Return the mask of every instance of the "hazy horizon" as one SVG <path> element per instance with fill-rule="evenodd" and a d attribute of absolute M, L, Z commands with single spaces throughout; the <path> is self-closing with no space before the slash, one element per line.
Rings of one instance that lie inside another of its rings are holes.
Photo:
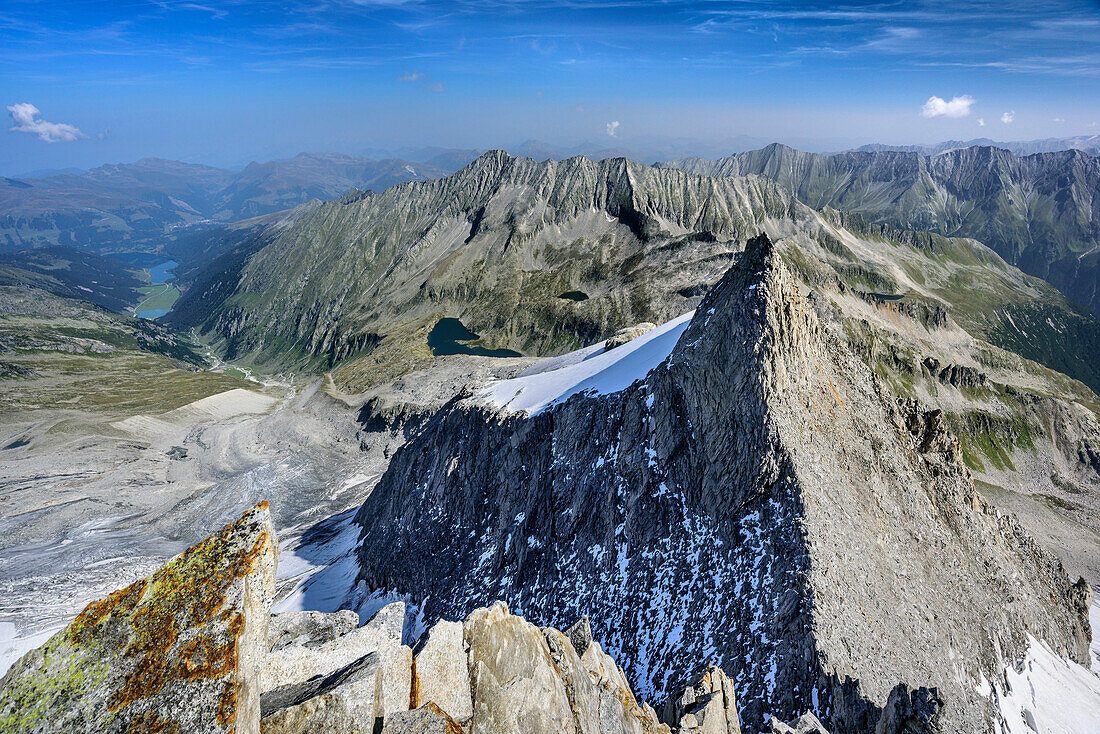
<path fill-rule="evenodd" d="M 1015 141 L 1100 134 L 1097 95 L 1081 94 L 1100 77 L 1100 3 L 1053 0 L 1036 3 L 945 2 L 833 4 L 807 0 L 781 7 L 754 0 L 733 2 L 616 0 L 531 2 L 527 0 L 265 0 L 245 4 L 236 0 L 138 0 L 109 4 L 80 0 L 62 4 L 12 0 L 0 14 L 8 127 L 0 137 L 0 171 L 9 176 L 42 169 L 79 168 L 156 157 L 234 168 L 312 150 L 362 155 L 435 145 L 446 148 L 515 148 L 529 138 L 568 148 L 583 142 L 614 149 L 712 155 L 734 152 L 735 141 L 781 142 L 801 149 L 826 152 L 872 143 L 905 145 L 980 138 Z"/>

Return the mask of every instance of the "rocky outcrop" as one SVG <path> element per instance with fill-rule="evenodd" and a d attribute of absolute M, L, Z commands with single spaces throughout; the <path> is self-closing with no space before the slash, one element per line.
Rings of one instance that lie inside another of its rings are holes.
<path fill-rule="evenodd" d="M 830 734 L 824 726 L 816 716 L 811 712 L 807 712 L 794 721 L 788 724 L 784 723 L 773 717 L 770 722 L 770 729 L 773 734 Z"/>
<path fill-rule="evenodd" d="M 268 634 L 268 647 L 273 651 L 292 646 L 311 647 L 318 647 L 350 632 L 359 626 L 358 615 L 348 609 L 334 614 L 326 614 L 314 611 L 290 612 L 277 615 L 272 618 Z"/>
<path fill-rule="evenodd" d="M 650 322 L 643 322 L 633 326 L 624 328 L 617 331 L 605 341 L 605 351 L 610 350 L 627 343 L 638 337 L 643 335 L 655 329 L 656 325 Z"/>
<path fill-rule="evenodd" d="M 616 393 L 580 394 L 533 415 L 503 412 L 477 395 L 456 400 L 427 421 L 394 456 L 390 469 L 359 512 L 361 578 L 369 588 L 387 588 L 424 600 L 427 616 L 460 617 L 498 597 L 540 625 L 562 624 L 588 613 L 594 635 L 620 663 L 641 696 L 664 701 L 694 672 L 692 660 L 713 661 L 737 686 L 742 728 L 762 732 L 773 714 L 786 721 L 815 710 L 835 734 L 874 731 L 905 700 L 921 721 L 950 730 L 993 731 L 995 713 L 977 689 L 1023 653 L 1029 633 L 1076 661 L 1087 661 L 1087 612 L 1058 561 L 1035 544 L 1013 519 L 992 511 L 976 493 L 956 442 L 939 416 L 899 405 L 836 333 L 840 328 L 812 306 L 767 237 L 760 237 L 703 300 L 669 356 L 642 379 Z"/>
<path fill-rule="evenodd" d="M 267 653 L 268 616 L 274 590 L 277 549 L 266 502 L 248 511 L 236 522 L 170 561 L 154 574 L 87 606 L 72 624 L 16 663 L 0 682 L 0 730 L 7 732 L 71 732 L 258 733 L 260 712 L 260 668 Z"/>
<path fill-rule="evenodd" d="M 741 734 L 740 720 L 737 711 L 736 696 L 733 683 L 720 668 L 710 667 L 695 684 L 687 687 L 677 696 L 669 698 L 665 705 L 665 721 L 678 727 L 679 731 L 706 734 Z"/>
<path fill-rule="evenodd" d="M 217 534 L 179 556 L 154 575 L 89 606 L 71 626 L 19 661 L 0 683 L 0 730 L 6 734 L 69 732 L 139 734 L 229 733 L 307 734 L 672 734 L 647 704 L 638 704 L 622 670 L 587 634 L 585 619 L 571 627 L 572 636 L 584 643 L 580 654 L 566 633 L 538 627 L 511 613 L 503 601 L 473 611 L 464 622 L 438 620 L 422 637 L 415 652 L 401 641 L 409 636 L 404 602 L 387 604 L 360 627 L 355 612 L 291 612 L 269 616 L 277 549 L 265 502 Z M 727 680 L 716 689 L 722 706 L 732 706 L 733 688 Z M 720 717 L 737 716 L 730 707 Z M 687 731 L 728 731 L 692 728 Z"/>

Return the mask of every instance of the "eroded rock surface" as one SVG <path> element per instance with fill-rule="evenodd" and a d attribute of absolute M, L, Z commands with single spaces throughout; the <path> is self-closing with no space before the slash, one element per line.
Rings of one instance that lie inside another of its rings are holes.
<path fill-rule="evenodd" d="M 540 628 L 510 613 L 503 601 L 474 611 L 465 622 L 439 620 L 422 637 L 416 654 L 401 641 L 411 635 L 402 601 L 385 606 L 361 627 L 354 612 L 294 612 L 270 616 L 277 552 L 266 505 L 259 505 L 233 524 L 176 558 L 154 575 L 89 606 L 68 628 L 16 664 L 0 685 L 0 732 L 61 732 L 143 734 L 237 733 L 290 734 L 468 734 L 475 732 L 538 734 L 670 734 L 649 705 L 638 704 L 622 670 L 587 635 L 583 658 L 565 633 L 553 628 Z M 585 629 L 584 620 L 574 625 L 574 632 Z"/>
<path fill-rule="evenodd" d="M 245 513 L 239 520 L 173 559 L 156 573 L 87 606 L 69 626 L 16 663 L 0 683 L 0 730 L 6 732 L 136 732 L 246 734 L 259 732 L 259 671 L 267 651 L 268 619 L 274 589 L 277 549 L 266 501 Z"/>

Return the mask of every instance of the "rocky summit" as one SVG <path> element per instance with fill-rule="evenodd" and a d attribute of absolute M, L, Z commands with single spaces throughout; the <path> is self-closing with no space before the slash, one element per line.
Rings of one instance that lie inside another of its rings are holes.
<path fill-rule="evenodd" d="M 560 359 L 454 400 L 428 419 L 394 456 L 389 469 L 358 513 L 360 578 L 368 588 L 389 589 L 420 602 L 427 618 L 465 616 L 498 598 L 539 625 L 565 624 L 586 613 L 592 629 L 643 697 L 666 702 L 692 680 L 699 659 L 716 665 L 737 689 L 741 725 L 754 732 L 814 710 L 834 732 L 997 731 L 1004 670 L 1036 644 L 1088 667 L 1090 591 L 1084 582 L 1071 583 L 1060 562 L 977 494 L 956 440 L 938 413 L 895 398 L 848 346 L 823 299 L 804 292 L 767 236 L 758 236 L 692 313 L 612 350 Z M 710 696 L 727 689 L 710 681 Z"/>
<path fill-rule="evenodd" d="M 733 685 L 718 668 L 711 668 L 664 709 L 672 724 L 665 723 L 651 706 L 637 700 L 623 671 L 590 635 L 583 619 L 565 633 L 549 627 L 540 628 L 511 613 L 503 601 L 473 610 L 463 622 L 438 621 L 411 647 L 402 643 L 410 635 L 403 602 L 386 605 L 361 626 L 353 611 L 270 614 L 277 554 L 267 505 L 263 502 L 231 525 L 172 560 L 155 574 L 88 606 L 76 620 L 42 647 L 23 658 L 0 682 L 0 732 L 123 732 L 127 734 L 172 734 L 218 732 L 281 734 L 528 734 L 536 732 L 571 734 L 741 734 Z"/>

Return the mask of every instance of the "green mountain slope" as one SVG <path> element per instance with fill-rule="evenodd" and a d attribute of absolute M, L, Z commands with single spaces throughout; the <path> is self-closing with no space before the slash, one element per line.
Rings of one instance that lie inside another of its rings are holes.
<path fill-rule="evenodd" d="M 36 288 L 0 286 L 0 414 L 13 423 L 40 421 L 42 415 L 68 411 L 79 417 L 126 415 L 135 412 L 153 412 L 169 410 L 221 391 L 248 385 L 245 381 L 200 369 L 206 365 L 194 346 L 157 323 L 113 313 L 83 301 L 61 297 Z"/>
<path fill-rule="evenodd" d="M 229 356 L 273 369 L 323 370 L 359 356 L 363 363 L 340 368 L 349 385 L 407 369 L 430 356 L 426 336 L 441 317 L 456 318 L 481 337 L 480 347 L 510 349 L 526 354 L 554 354 L 602 339 L 619 328 L 642 321 L 660 322 L 691 309 L 706 288 L 726 269 L 747 238 L 763 230 L 797 251 L 812 242 L 836 249 L 829 264 L 809 266 L 811 275 L 866 293 L 901 299 L 910 309 L 943 310 L 974 337 L 1010 349 L 1100 388 L 1100 351 L 1077 347 L 1100 344 L 1100 324 L 1043 281 L 1026 276 L 977 243 L 867 224 L 861 218 L 809 209 L 765 177 L 711 178 L 614 159 L 596 163 L 583 158 L 538 163 L 493 151 L 451 177 L 432 182 L 403 184 L 377 196 L 349 197 L 322 205 L 275 230 L 213 288 L 190 288 L 169 320 L 179 327 L 200 329 Z"/>

